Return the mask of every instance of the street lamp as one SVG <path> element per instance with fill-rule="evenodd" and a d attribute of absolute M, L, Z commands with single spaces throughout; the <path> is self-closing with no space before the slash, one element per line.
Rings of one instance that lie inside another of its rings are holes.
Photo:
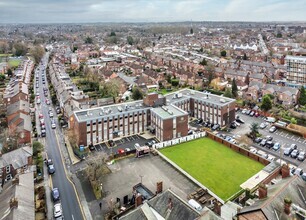
<path fill-rule="evenodd" d="M 102 192 L 103 186 L 102 182 L 100 185 L 101 193 L 101 198 L 102 200 L 103 193 Z"/>

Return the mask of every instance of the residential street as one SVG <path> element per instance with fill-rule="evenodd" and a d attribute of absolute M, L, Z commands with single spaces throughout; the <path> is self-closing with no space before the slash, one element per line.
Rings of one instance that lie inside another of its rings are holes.
<path fill-rule="evenodd" d="M 45 141 L 43 141 L 45 145 L 45 150 L 47 154 L 48 158 L 52 158 L 55 168 L 55 173 L 51 176 L 53 188 L 58 188 L 60 193 L 60 199 L 62 206 L 63 210 L 64 218 L 69 220 L 84 219 L 78 198 L 74 186 L 70 180 L 67 173 L 65 169 L 65 163 L 60 148 L 65 148 L 63 141 L 59 137 L 60 129 L 57 122 L 57 117 L 55 116 L 53 117 L 56 124 L 56 129 L 51 129 L 51 120 L 49 116 L 48 111 L 49 105 L 46 104 L 46 98 L 44 95 L 43 87 L 47 87 L 47 80 L 45 85 L 42 82 L 42 73 L 44 72 L 46 78 L 45 68 L 40 64 L 39 81 L 39 88 L 38 92 L 41 99 L 41 103 L 37 107 L 37 112 L 38 114 L 42 113 L 45 120 L 46 134 Z M 44 67 L 47 63 L 47 55 L 44 59 Z M 53 212 L 53 210 L 49 210 L 48 218 L 50 215 L 50 211 Z M 39 125 L 39 120 L 35 123 Z M 53 107 L 53 113 L 56 114 Z M 38 134 L 40 134 L 40 130 L 38 130 Z M 47 95 L 50 97 L 50 94 Z"/>

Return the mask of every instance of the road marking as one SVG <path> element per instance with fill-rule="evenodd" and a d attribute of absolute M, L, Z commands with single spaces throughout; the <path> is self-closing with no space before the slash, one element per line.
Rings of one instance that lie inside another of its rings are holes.
<path fill-rule="evenodd" d="M 303 142 L 304 144 L 306 141 L 305 139 Z"/>
<path fill-rule="evenodd" d="M 286 137 L 290 134 L 288 132 L 285 137 Z"/>
<path fill-rule="evenodd" d="M 72 219 L 74 220 L 74 216 L 72 214 Z"/>
<path fill-rule="evenodd" d="M 58 146 L 59 151 L 60 153 L 63 166 L 66 178 L 71 184 L 75 192 L 77 200 L 79 204 L 79 207 L 81 211 L 83 219 L 86 219 L 85 216 L 84 212 L 83 207 L 81 204 L 78 193 L 77 192 L 76 188 L 74 184 L 70 179 L 67 174 L 67 170 L 66 169 L 64 158 L 61 151 L 60 147 L 60 143 L 58 137 L 57 130 L 55 130 L 55 135 Z"/>
<path fill-rule="evenodd" d="M 294 137 L 294 135 L 292 135 L 291 139 L 295 138 Z"/>
<path fill-rule="evenodd" d="M 283 133 L 283 131 L 281 131 L 280 134 L 281 136 Z"/>
<path fill-rule="evenodd" d="M 299 141 L 300 139 L 300 137 L 297 137 L 299 138 L 295 141 Z"/>

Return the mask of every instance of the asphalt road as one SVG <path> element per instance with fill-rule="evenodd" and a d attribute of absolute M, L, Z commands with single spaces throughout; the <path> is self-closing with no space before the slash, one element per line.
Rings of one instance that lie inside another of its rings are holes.
<path fill-rule="evenodd" d="M 51 128 L 51 121 L 49 116 L 48 111 L 49 106 L 45 104 L 46 97 L 44 96 L 43 87 L 47 87 L 47 80 L 45 86 L 42 82 L 42 77 L 41 75 L 43 71 L 46 78 L 46 73 L 44 68 L 40 64 L 39 77 L 39 90 L 41 101 L 41 103 L 38 107 L 38 111 L 42 113 L 44 117 L 46 129 L 45 146 L 48 157 L 52 159 L 54 163 L 56 172 L 52 176 L 52 182 L 53 188 L 57 188 L 59 189 L 63 213 L 65 220 L 78 220 L 84 219 L 81 210 L 76 193 L 74 189 L 73 184 L 69 181 L 65 170 L 63 158 L 60 151 L 60 147 L 65 147 L 63 143 L 59 138 L 59 133 L 60 133 L 57 122 L 56 113 L 53 107 L 54 118 L 57 126 L 56 130 Z M 47 56 L 43 58 L 45 66 L 47 66 Z M 36 82 L 34 82 L 34 86 L 36 86 Z M 50 97 L 50 94 L 47 95 Z"/>

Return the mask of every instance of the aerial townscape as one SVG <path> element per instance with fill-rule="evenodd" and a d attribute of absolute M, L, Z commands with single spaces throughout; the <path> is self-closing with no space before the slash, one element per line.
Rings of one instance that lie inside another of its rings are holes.
<path fill-rule="evenodd" d="M 125 0 L 107 1 L 89 0 L 58 1 L 13 0 L 0 2 L 0 220 L 174 220 L 306 220 L 306 1 L 267 0 L 249 1 L 235 0 L 206 1 L 202 0 L 152 1 Z"/>

